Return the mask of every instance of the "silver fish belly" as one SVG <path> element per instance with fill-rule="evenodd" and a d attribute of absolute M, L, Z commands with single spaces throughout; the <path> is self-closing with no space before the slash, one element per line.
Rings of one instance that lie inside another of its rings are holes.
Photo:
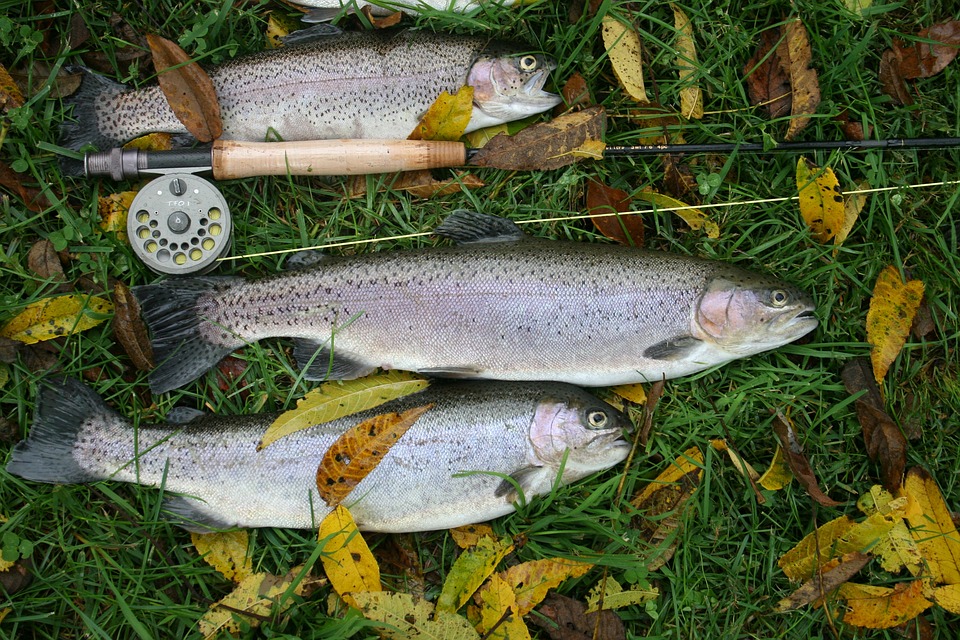
<path fill-rule="evenodd" d="M 326 450 L 345 430 L 374 415 L 433 404 L 390 449 L 381 462 L 344 500 L 362 530 L 393 532 L 432 530 L 487 520 L 511 512 L 516 496 L 513 485 L 503 477 L 511 476 L 528 499 L 551 490 L 554 482 L 569 483 L 621 462 L 630 448 L 620 435 L 630 422 L 620 412 L 580 389 L 566 385 L 485 382 L 441 384 L 362 413 L 299 431 L 257 452 L 257 443 L 276 415 L 230 416 L 203 416 L 184 424 L 134 425 L 111 409 L 90 389 L 75 379 L 45 381 L 38 396 L 36 416 L 28 438 L 16 446 L 6 471 L 31 480 L 60 483 L 87 482 L 105 479 L 161 487 L 181 496 L 169 499 L 165 509 L 187 528 L 266 527 L 315 528 L 330 509 L 316 492 L 316 470 Z"/>
<path fill-rule="evenodd" d="M 677 377 L 786 344 L 818 326 L 809 296 L 777 280 L 714 261 L 611 245 L 527 239 L 511 221 L 468 212 L 456 212 L 437 231 L 461 241 L 459 246 L 324 259 L 318 266 L 254 281 L 215 277 L 175 280 L 133 288 L 151 334 L 157 367 L 150 374 L 151 389 L 159 393 L 192 381 L 231 351 L 247 343 L 274 336 L 296 337 L 295 356 L 309 379 L 360 377 L 380 368 L 410 370 L 440 376 L 517 380 L 550 380 L 597 386 Z"/>
<path fill-rule="evenodd" d="M 238 58 L 208 71 L 217 93 L 223 124 L 222 140 L 262 141 L 273 136 L 286 140 L 354 138 L 406 139 L 426 110 L 444 90 L 453 94 L 466 84 L 472 68 L 487 46 L 487 38 L 443 35 L 422 31 L 344 33 L 322 36 L 305 43 Z M 100 76 L 88 73 L 74 98 L 74 120 L 63 123 L 60 143 L 75 150 L 88 143 L 104 150 L 150 132 L 186 133 L 158 86 L 131 91 Z M 542 55 L 503 55 L 504 60 L 526 62 L 516 73 L 523 78 L 539 73 L 525 92 L 497 96 L 497 104 L 506 103 L 520 111 L 510 119 L 544 112 L 560 102 L 560 98 L 541 89 L 554 64 Z M 477 103 L 477 114 L 486 114 L 485 105 Z M 478 118 L 475 128 L 489 123 Z M 500 108 L 498 112 L 512 114 L 512 110 Z"/>

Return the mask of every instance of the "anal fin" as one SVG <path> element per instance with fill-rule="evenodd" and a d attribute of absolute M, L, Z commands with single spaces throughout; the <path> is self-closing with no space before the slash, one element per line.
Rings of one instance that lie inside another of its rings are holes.
<path fill-rule="evenodd" d="M 424 375 L 449 378 L 460 379 L 476 378 L 481 376 L 481 370 L 473 367 L 436 367 L 420 369 L 416 371 Z"/>
<path fill-rule="evenodd" d="M 165 498 L 163 508 L 170 520 L 188 531 L 199 533 L 208 533 L 220 530 L 235 528 L 237 524 L 211 514 L 204 508 L 205 503 L 200 500 L 185 496 L 174 496 Z"/>
<path fill-rule="evenodd" d="M 377 368 L 366 363 L 361 362 L 335 350 L 331 352 L 327 342 L 298 338 L 294 344 L 294 357 L 298 365 L 304 372 L 304 378 L 308 380 L 326 380 L 331 379 L 346 380 L 358 378 L 371 373 Z"/>

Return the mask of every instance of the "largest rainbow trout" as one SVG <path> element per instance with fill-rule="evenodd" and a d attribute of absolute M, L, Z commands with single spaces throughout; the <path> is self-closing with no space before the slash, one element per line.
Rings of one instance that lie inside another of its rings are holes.
<path fill-rule="evenodd" d="M 526 237 L 512 221 L 467 211 L 456 211 L 435 232 L 458 240 L 457 246 L 324 258 L 317 266 L 252 281 L 230 276 L 178 279 L 132 288 L 152 336 L 155 368 L 150 374 L 150 388 L 157 393 L 177 388 L 198 377 L 234 349 L 274 335 L 296 338 L 294 354 L 307 379 L 358 378 L 378 368 L 407 370 L 440 376 L 516 380 L 549 380 L 596 386 L 674 378 L 789 343 L 817 327 L 810 297 L 781 281 L 720 262 L 608 244 L 540 240 Z"/>

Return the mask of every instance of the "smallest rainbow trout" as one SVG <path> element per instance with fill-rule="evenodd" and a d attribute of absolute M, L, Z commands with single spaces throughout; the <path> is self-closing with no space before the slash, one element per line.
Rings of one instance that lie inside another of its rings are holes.
<path fill-rule="evenodd" d="M 184 424 L 142 424 L 138 426 L 109 407 L 92 389 L 70 378 L 42 382 L 28 439 L 16 445 L 6 471 L 26 479 L 50 483 L 82 483 L 108 479 L 157 487 L 181 495 L 167 500 L 167 512 L 186 528 L 199 531 L 231 527 L 316 528 L 330 509 L 316 490 L 316 472 L 326 450 L 349 428 L 374 416 L 433 404 L 390 449 L 380 463 L 344 500 L 361 530 L 388 532 L 410 532 L 448 528 L 488 520 L 512 512 L 520 490 L 525 500 L 551 491 L 555 483 L 567 484 L 624 461 L 631 446 L 621 436 L 631 422 L 618 410 L 577 387 L 556 383 L 438 382 L 419 393 L 400 398 L 373 409 L 294 433 L 257 452 L 257 443 L 278 414 L 239 416 L 202 415 Z"/>

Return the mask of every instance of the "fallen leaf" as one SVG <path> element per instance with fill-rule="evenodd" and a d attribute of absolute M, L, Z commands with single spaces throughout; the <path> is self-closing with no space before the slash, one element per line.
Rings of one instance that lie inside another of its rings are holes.
<path fill-rule="evenodd" d="M 501 133 L 509 135 L 509 128 L 507 124 L 502 124 L 483 128 L 465 134 L 468 147 L 472 149 L 479 149 L 485 146 L 491 140 Z"/>
<path fill-rule="evenodd" d="M 750 464 L 742 459 L 737 452 L 728 446 L 725 440 L 719 439 L 712 439 L 710 442 L 712 448 L 720 452 L 726 452 L 733 465 L 739 473 L 750 480 L 755 482 L 759 479 L 760 475 Z"/>
<path fill-rule="evenodd" d="M 869 193 L 862 193 L 869 189 L 870 185 L 865 180 L 857 184 L 857 189 L 853 192 L 844 194 L 844 215 L 843 222 L 834 237 L 834 245 L 839 248 L 846 239 L 856 223 L 860 213 L 865 205 Z M 838 249 L 834 249 L 834 256 L 838 254 Z"/>
<path fill-rule="evenodd" d="M 811 68 L 812 56 L 806 28 L 798 18 L 784 25 L 785 39 L 778 45 L 777 52 L 781 61 L 790 77 L 792 99 L 791 104 L 791 120 L 784 138 L 789 141 L 793 139 L 808 125 L 820 102 L 821 95 L 816 71 Z"/>
<path fill-rule="evenodd" d="M 720 233 L 719 226 L 699 209 L 669 196 L 645 189 L 635 194 L 633 198 L 651 203 L 660 208 L 669 209 L 684 220 L 692 230 L 704 230 L 708 238 L 718 238 Z"/>
<path fill-rule="evenodd" d="M 397 192 L 405 192 L 415 197 L 426 199 L 445 196 L 485 186 L 481 180 L 473 174 L 465 171 L 454 171 L 450 177 L 445 179 L 437 179 L 431 170 L 418 170 L 397 173 L 392 180 L 379 180 L 377 191 L 381 192 L 389 190 Z M 370 176 L 357 175 L 351 177 L 346 181 L 345 194 L 347 198 L 356 198 L 364 196 L 368 193 L 368 187 L 374 179 Z"/>
<path fill-rule="evenodd" d="M 799 193 L 799 206 L 801 214 L 816 241 L 824 244 L 834 237 L 844 224 L 845 216 L 843 193 L 840 189 L 838 180 L 830 167 L 820 168 L 802 157 L 798 160 L 796 172 L 796 182 Z"/>
<path fill-rule="evenodd" d="M 561 90 L 561 94 L 564 100 L 563 104 L 556 108 L 560 110 L 554 115 L 559 115 L 569 109 L 580 108 L 592 106 L 595 102 L 590 92 L 586 81 L 583 75 L 575 71 L 568 78 Z"/>
<path fill-rule="evenodd" d="M 0 571 L 0 593 L 4 593 L 8 598 L 31 584 L 33 580 L 33 575 L 32 570 L 33 564 L 31 558 L 22 558 L 13 562 L 11 566 L 4 570 Z"/>
<path fill-rule="evenodd" d="M 539 123 L 523 130 L 513 136 L 498 135 L 469 160 L 471 165 L 519 171 L 556 169 L 573 163 L 586 156 L 573 153 L 589 141 L 602 141 L 605 128 L 605 111 L 598 106 L 565 114 L 547 122 Z"/>
<path fill-rule="evenodd" d="M 664 175 L 663 186 L 669 196 L 679 199 L 691 196 L 695 198 L 698 187 L 697 181 L 688 165 L 681 163 L 681 155 L 663 154 L 662 159 L 664 167 Z"/>
<path fill-rule="evenodd" d="M 935 584 L 960 585 L 960 534 L 953 522 L 950 512 L 938 487 L 936 482 L 926 469 L 919 467 L 913 467 L 907 472 L 901 494 L 909 496 L 919 508 L 915 510 L 907 510 L 906 518 L 910 527 L 910 531 L 927 566 L 930 576 Z"/>
<path fill-rule="evenodd" d="M 843 504 L 832 499 L 822 492 L 819 487 L 817 479 L 805 455 L 792 423 L 786 416 L 779 413 L 775 416 L 773 423 L 773 430 L 779 439 L 791 470 L 794 476 L 810 496 L 819 504 L 826 507 L 837 506 Z"/>
<path fill-rule="evenodd" d="M 355 599 L 360 593 L 382 591 L 379 567 L 367 544 L 361 535 L 352 516 L 344 506 L 338 505 L 322 521 L 319 528 L 318 539 L 323 545 L 323 552 L 320 558 L 327 576 L 333 589 L 351 606 L 357 606 Z"/>
<path fill-rule="evenodd" d="M 840 586 L 839 597 L 846 601 L 847 609 L 843 617 L 844 623 L 860 627 L 879 629 L 894 627 L 914 618 L 934 604 L 923 596 L 922 581 L 917 580 L 907 583 L 898 583 L 894 588 L 850 583 Z"/>
<path fill-rule="evenodd" d="M 253 574 L 251 558 L 248 551 L 249 541 L 248 531 L 243 529 L 225 532 L 201 533 L 191 532 L 191 539 L 192 543 L 204 560 L 218 571 L 226 578 L 236 583 L 240 583 Z"/>
<path fill-rule="evenodd" d="M 420 556 L 419 545 L 419 540 L 416 534 L 406 533 L 387 536 L 373 551 L 381 569 L 381 575 L 387 574 L 393 578 L 403 591 L 421 598 L 425 597 L 428 588 Z"/>
<path fill-rule="evenodd" d="M 309 392 L 299 401 L 296 409 L 281 414 L 266 431 L 256 449 L 261 450 L 281 438 L 314 425 L 327 423 L 340 418 L 374 408 L 396 398 L 421 391 L 429 385 L 429 381 L 413 374 L 401 371 L 391 371 L 345 382 L 328 382 Z"/>
<path fill-rule="evenodd" d="M 34 273 L 42 279 L 57 282 L 64 282 L 66 278 L 60 258 L 53 245 L 48 239 L 43 239 L 34 243 L 31 247 L 28 253 L 27 260 L 28 268 Z"/>
<path fill-rule="evenodd" d="M 125 284 L 117 282 L 114 288 L 113 296 L 114 304 L 113 329 L 115 338 L 130 358 L 136 368 L 141 371 L 149 371 L 154 369 L 152 347 L 144 322 L 141 318 L 139 305 L 136 299 Z"/>
<path fill-rule="evenodd" d="M 630 209 L 631 198 L 628 192 L 608 186 L 595 179 L 590 179 L 587 184 L 586 195 L 586 203 L 587 213 L 596 229 L 606 237 L 619 243 L 632 246 L 642 247 L 644 243 L 644 230 L 642 218 L 638 215 L 609 215 L 613 213 L 623 213 Z"/>
<path fill-rule="evenodd" d="M 45 299 L 29 304 L 0 330 L 0 336 L 17 340 L 26 344 L 30 344 L 80 332 L 98 325 L 104 321 L 113 310 L 112 303 L 100 297 L 75 294 L 68 294 Z"/>
<path fill-rule="evenodd" d="M 831 119 L 839 124 L 846 140 L 855 141 L 863 141 L 866 137 L 864 131 L 863 125 L 859 122 L 852 121 L 849 116 L 848 111 L 845 109 Z M 872 127 L 869 129 L 872 131 Z"/>
<path fill-rule="evenodd" d="M 120 241 L 126 241 L 127 216 L 129 208 L 137 192 L 132 190 L 98 197 L 98 211 L 101 219 L 99 225 L 101 229 L 106 233 L 114 234 Z"/>
<path fill-rule="evenodd" d="M 704 116 L 702 91 L 696 81 L 695 77 L 697 73 L 697 57 L 692 24 L 684 11 L 675 4 L 671 3 L 674 15 L 675 28 L 678 34 L 675 47 L 677 52 L 677 65 L 679 72 L 681 108 L 681 115 L 688 119 L 700 119 Z"/>
<path fill-rule="evenodd" d="M 376 468 L 390 449 L 422 415 L 435 405 L 429 404 L 398 413 L 393 412 L 376 416 L 361 422 L 340 435 L 324 454 L 316 472 L 316 481 L 318 492 L 328 506 L 336 506 L 372 471 Z"/>
<path fill-rule="evenodd" d="M 923 560 L 920 550 L 911 536 L 905 520 L 901 517 L 895 523 L 887 535 L 879 539 L 870 551 L 878 560 L 883 569 L 891 573 L 897 573 L 906 568 L 914 577 L 920 574 Z M 869 492 L 862 495 L 857 504 L 858 508 L 868 516 L 878 513 L 889 513 L 896 511 L 899 516 L 905 513 L 905 504 L 908 500 L 906 496 L 894 499 L 893 494 L 879 485 L 874 485 Z"/>
<path fill-rule="evenodd" d="M 199 630 L 205 640 L 211 640 L 220 636 L 222 630 L 235 636 L 241 632 L 241 626 L 233 616 L 246 614 L 245 619 L 246 624 L 252 627 L 258 627 L 262 619 L 278 614 L 273 609 L 281 597 L 285 594 L 302 571 L 302 567 L 296 567 L 283 576 L 277 576 L 267 573 L 258 573 L 247 576 L 231 593 L 212 605 L 199 622 Z M 293 589 L 294 594 L 303 595 L 305 591 L 315 585 L 317 581 L 308 576 Z M 285 598 L 281 611 L 285 610 L 295 602 L 292 598 Z"/>
<path fill-rule="evenodd" d="M 639 530 L 653 552 L 646 560 L 647 568 L 652 571 L 662 566 L 671 559 L 675 551 L 683 512 L 699 486 L 703 476 L 704 466 L 703 454 L 698 447 L 691 447 L 678 457 L 637 495 L 630 501 L 637 513 L 631 520 L 631 526 Z"/>
<path fill-rule="evenodd" d="M 582 576 L 592 569 L 593 564 L 560 558 L 548 558 L 521 563 L 499 573 L 502 579 L 514 590 L 520 615 L 524 616 L 540 603 L 546 596 L 550 589 L 554 589 L 568 579 Z"/>
<path fill-rule="evenodd" d="M 508 538 L 500 540 L 487 537 L 479 538 L 476 546 L 463 552 L 454 562 L 447 575 L 436 603 L 437 612 L 456 612 L 464 605 L 493 572 L 502 559 L 513 550 L 513 545 Z"/>
<path fill-rule="evenodd" d="M 384 16 L 380 16 L 374 15 L 372 6 L 366 5 L 361 8 L 361 12 L 370 22 L 374 29 L 387 29 L 395 26 L 400 22 L 404 15 L 402 11 L 394 11 Z"/>
<path fill-rule="evenodd" d="M 954 614 L 960 614 L 960 585 L 954 584 L 935 588 L 932 592 L 932 596 L 935 603 Z"/>
<path fill-rule="evenodd" d="M 813 577 L 802 585 L 786 598 L 780 600 L 774 610 L 780 613 L 791 611 L 821 599 L 833 592 L 859 572 L 870 560 L 871 556 L 861 552 L 850 552 L 840 557 L 839 562 L 836 566 Z"/>
<path fill-rule="evenodd" d="M 871 371 L 870 363 L 864 358 L 856 358 L 845 365 L 841 377 L 847 392 L 853 395 L 866 391 L 855 402 L 857 416 L 861 427 L 869 459 L 880 464 L 882 484 L 889 492 L 895 492 L 900 488 L 906 464 L 907 441 L 897 424 L 885 413 L 881 395 Z"/>
<path fill-rule="evenodd" d="M 863 16 L 865 10 L 872 6 L 874 0 L 843 0 L 844 6 L 850 11 L 858 15 Z"/>
<path fill-rule="evenodd" d="M 653 587 L 645 589 L 632 589 L 626 590 L 615 580 L 608 576 L 592 588 L 588 596 L 586 613 L 591 613 L 601 610 L 611 610 L 633 605 L 639 605 L 659 597 L 659 590 Z M 601 592 L 603 596 L 601 603 Z"/>
<path fill-rule="evenodd" d="M 618 615 L 608 610 L 586 614 L 586 605 L 574 599 L 555 593 L 551 593 L 537 611 L 539 615 L 529 617 L 531 623 L 542 628 L 543 632 L 552 640 L 626 640 L 626 632 L 622 621 Z"/>
<path fill-rule="evenodd" d="M 285 46 L 283 40 L 291 31 L 295 26 L 287 17 L 284 13 L 276 11 L 269 11 L 267 18 L 267 24 L 265 29 L 266 45 L 267 49 L 275 49 Z"/>
<path fill-rule="evenodd" d="M 769 491 L 774 491 L 781 490 L 793 480 L 793 474 L 786 459 L 786 455 L 782 447 L 778 446 L 770 465 L 757 481 L 758 484 Z"/>
<path fill-rule="evenodd" d="M 916 34 L 916 41 L 908 44 L 896 38 L 893 43 L 893 50 L 899 62 L 899 70 L 904 78 L 911 79 L 930 77 L 942 71 L 957 55 L 960 50 L 960 20 L 952 20 L 923 29 Z"/>
<path fill-rule="evenodd" d="M 637 383 L 614 386 L 610 388 L 613 393 L 637 405 L 644 405 L 647 399 L 647 395 L 642 384 Z"/>
<path fill-rule="evenodd" d="M 219 104 L 213 84 L 206 72 L 197 64 L 174 42 L 153 34 L 148 34 L 146 38 L 152 55 L 160 86 L 171 108 L 179 120 L 195 138 L 201 142 L 209 142 L 220 137 L 222 130 Z"/>
<path fill-rule="evenodd" d="M 772 119 L 788 115 L 791 109 L 792 97 L 790 86 L 790 76 L 779 58 L 777 46 L 783 37 L 782 28 L 764 30 L 760 34 L 760 44 L 745 66 L 743 71 L 746 77 L 748 95 L 752 105 L 764 108 Z"/>
<path fill-rule="evenodd" d="M 17 108 L 23 106 L 24 102 L 24 97 L 19 87 L 5 67 L 0 63 L 0 110 L 6 112 L 13 108 Z"/>
<path fill-rule="evenodd" d="M 879 65 L 878 76 L 881 83 L 883 93 L 889 96 L 895 104 L 909 106 L 914 104 L 914 100 L 907 86 L 900 67 L 900 59 L 891 48 L 883 52 Z"/>
<path fill-rule="evenodd" d="M 163 151 L 172 149 L 172 141 L 173 135 L 165 132 L 154 132 L 133 139 L 127 142 L 123 146 L 124 149 L 136 149 L 146 151 Z"/>
<path fill-rule="evenodd" d="M 601 33 L 605 49 L 610 60 L 614 73 L 624 89 L 635 101 L 642 104 L 649 102 L 644 86 L 642 62 L 642 46 L 639 36 L 635 30 L 610 15 L 605 15 L 602 21 Z"/>
<path fill-rule="evenodd" d="M 4 162 L 0 160 L 0 185 L 18 196 L 25 206 L 31 211 L 39 213 L 49 209 L 52 205 L 47 197 L 39 189 L 26 186 L 23 182 L 25 178 L 29 180 L 29 176 L 23 173 L 17 172 Z"/>
<path fill-rule="evenodd" d="M 867 341 L 871 346 L 871 360 L 876 381 L 881 383 L 887 371 L 905 344 L 914 318 L 924 293 L 924 283 L 919 280 L 903 281 L 895 267 L 889 265 L 880 273 L 874 286 L 867 315 Z"/>
<path fill-rule="evenodd" d="M 449 530 L 450 535 L 459 548 L 466 549 L 477 545 L 481 538 L 487 537 L 492 538 L 496 538 L 493 530 L 489 525 L 480 523 L 461 526 Z"/>
<path fill-rule="evenodd" d="M 458 140 L 463 136 L 472 116 L 475 90 L 473 86 L 464 85 L 453 96 L 444 90 L 425 113 L 418 124 L 407 138 L 411 140 L 427 140 L 454 141 Z"/>
<path fill-rule="evenodd" d="M 381 622 L 387 625 L 376 629 L 382 636 L 396 640 L 479 640 L 480 636 L 466 619 L 455 613 L 435 609 L 433 604 L 425 600 L 415 599 L 411 594 L 382 592 L 354 593 L 356 606 L 367 619 Z"/>
<path fill-rule="evenodd" d="M 477 632 L 485 638 L 492 640 L 528 640 L 530 637 L 528 629 L 518 608 L 515 591 L 499 575 L 493 574 L 479 591 L 473 597 L 479 608 L 479 621 L 474 625 Z"/>
<path fill-rule="evenodd" d="M 665 144 L 669 137 L 671 142 L 678 143 L 682 142 L 682 134 L 678 133 L 671 137 L 670 132 L 671 128 L 677 128 L 680 124 L 680 119 L 673 110 L 664 107 L 658 103 L 652 102 L 630 111 L 629 118 L 645 131 L 649 131 L 651 135 L 640 135 L 637 143 L 649 145 Z"/>

